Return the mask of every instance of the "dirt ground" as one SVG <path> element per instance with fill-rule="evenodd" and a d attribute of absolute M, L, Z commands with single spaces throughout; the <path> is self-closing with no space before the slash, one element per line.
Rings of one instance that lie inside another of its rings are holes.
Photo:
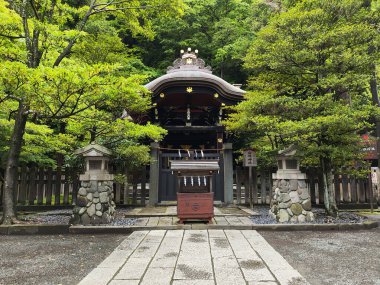
<path fill-rule="evenodd" d="M 21 236 L 8 236 L 0 235 L 0 285 L 10 284 L 14 285 L 25 284 L 51 285 L 56 284 L 76 284 L 94 268 L 122 242 L 128 235 L 61 235 Z"/>
<path fill-rule="evenodd" d="M 313 285 L 380 285 L 380 228 L 371 230 L 361 231 L 323 232 L 260 232 L 269 243 L 295 268 Z"/>

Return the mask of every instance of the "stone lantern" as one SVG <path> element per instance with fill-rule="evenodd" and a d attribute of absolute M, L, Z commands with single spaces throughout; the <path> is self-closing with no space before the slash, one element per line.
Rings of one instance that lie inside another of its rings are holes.
<path fill-rule="evenodd" d="M 301 172 L 299 168 L 299 162 L 295 155 L 297 150 L 293 147 L 289 148 L 279 152 L 278 161 L 278 171 L 272 175 L 273 181 L 273 196 L 271 202 L 271 208 L 269 211 L 270 215 L 279 222 L 291 222 L 298 223 L 314 221 L 314 216 L 311 210 L 311 201 L 309 192 L 305 181 L 306 179 L 306 174 Z"/>
<path fill-rule="evenodd" d="M 73 212 L 72 221 L 73 224 L 81 224 L 85 225 L 90 224 L 104 224 L 109 223 L 113 220 L 115 213 L 115 204 L 113 200 L 113 175 L 109 174 L 108 167 L 109 159 L 111 152 L 106 148 L 93 142 L 93 143 L 75 151 L 75 154 L 83 156 L 85 160 L 85 173 L 80 175 L 81 186 L 78 192 L 76 205 Z"/>

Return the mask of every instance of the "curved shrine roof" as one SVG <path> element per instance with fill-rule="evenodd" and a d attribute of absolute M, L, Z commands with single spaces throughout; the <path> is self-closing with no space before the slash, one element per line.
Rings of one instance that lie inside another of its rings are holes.
<path fill-rule="evenodd" d="M 197 50 L 193 54 L 190 49 L 189 51 L 183 54 L 181 59 L 179 58 L 173 62 L 173 66 L 168 67 L 167 74 L 164 75 L 146 84 L 145 87 L 154 93 L 161 90 L 167 86 L 172 86 L 176 84 L 191 84 L 198 83 L 204 85 L 209 85 L 218 89 L 225 95 L 233 97 L 242 101 L 245 91 L 227 82 L 221 78 L 212 74 L 211 68 L 208 65 L 206 68 L 204 61 L 196 56 Z"/>

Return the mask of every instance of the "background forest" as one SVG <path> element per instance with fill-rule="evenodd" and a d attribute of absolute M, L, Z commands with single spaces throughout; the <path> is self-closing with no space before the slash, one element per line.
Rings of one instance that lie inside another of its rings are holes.
<path fill-rule="evenodd" d="M 271 167 L 277 150 L 297 144 L 299 156 L 304 166 L 319 166 L 324 174 L 325 186 L 329 190 L 329 176 L 334 171 L 353 170 L 362 157 L 359 148 L 360 134 L 368 132 L 376 136 L 376 126 L 380 131 L 378 90 L 379 70 L 380 0 L 175 0 L 134 0 L 130 1 L 118 0 L 0 0 L 0 167 L 5 169 L 6 193 L 12 193 L 13 181 L 19 164 L 46 166 L 76 165 L 77 161 L 72 155 L 73 150 L 94 140 L 112 149 L 117 160 L 129 169 L 148 163 L 148 142 L 161 140 L 166 132 L 161 128 L 148 122 L 145 115 L 151 106 L 149 92 L 141 86 L 163 73 L 184 47 L 198 48 L 200 55 L 213 69 L 213 73 L 232 83 L 240 83 L 247 91 L 247 100 L 235 108 L 235 114 L 225 122 L 230 132 L 234 133 L 237 147 L 256 147 L 262 167 Z M 11 221 L 15 214 L 10 212 L 8 216 Z"/>

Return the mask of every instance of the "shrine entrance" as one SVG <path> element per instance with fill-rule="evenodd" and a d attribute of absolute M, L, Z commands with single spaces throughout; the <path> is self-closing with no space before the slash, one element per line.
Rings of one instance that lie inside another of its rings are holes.
<path fill-rule="evenodd" d="M 175 160 L 188 160 L 190 154 L 190 159 L 203 160 L 218 160 L 221 169 L 218 173 L 214 173 L 211 178 L 214 191 L 214 201 L 224 201 L 223 189 L 223 155 L 218 152 L 212 152 L 196 150 L 189 150 L 189 152 L 181 150 L 174 150 L 174 152 L 163 152 L 159 155 L 160 159 L 160 175 L 158 202 L 169 201 L 176 200 L 176 194 L 178 191 L 178 186 L 176 174 L 173 173 L 170 169 L 170 161 Z M 193 185 L 195 188 L 204 184 L 205 177 L 195 176 L 185 178 L 187 185 Z"/>
<path fill-rule="evenodd" d="M 245 92 L 238 87 L 230 84 L 222 79 L 212 74 L 210 67 L 206 67 L 204 61 L 197 57 L 197 50 L 193 53 L 189 48 L 187 52 L 181 51 L 182 56 L 169 67 L 166 74 L 148 83 L 145 87 L 152 92 L 152 107 L 150 115 L 150 120 L 167 130 L 167 134 L 162 142 L 152 144 L 152 151 L 150 171 L 150 190 L 149 194 L 150 206 L 167 201 L 174 201 L 178 190 L 176 177 L 170 169 L 170 160 L 184 160 L 215 159 L 219 161 L 220 170 L 211 177 L 214 187 L 214 200 L 229 203 L 232 199 L 232 178 L 233 174 L 232 157 L 232 146 L 228 141 L 222 121 L 229 114 L 225 107 L 234 105 L 241 101 Z M 202 181 L 202 177 L 188 177 L 186 182 L 195 187 Z"/>

